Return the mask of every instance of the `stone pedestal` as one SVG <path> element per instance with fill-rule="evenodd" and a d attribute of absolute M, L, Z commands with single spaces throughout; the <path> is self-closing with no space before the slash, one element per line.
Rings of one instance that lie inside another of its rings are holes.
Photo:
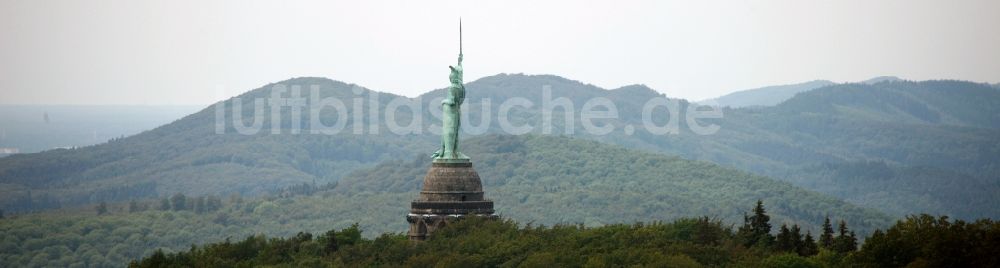
<path fill-rule="evenodd" d="M 443 160 L 437 159 L 433 163 L 424 179 L 423 188 L 418 199 L 411 203 L 411 209 L 406 218 L 410 225 L 408 234 L 411 240 L 424 240 L 436 230 L 446 225 L 450 222 L 468 216 L 483 216 L 497 219 L 493 206 L 493 202 L 484 198 L 481 181 L 479 176 L 468 159 Z"/>

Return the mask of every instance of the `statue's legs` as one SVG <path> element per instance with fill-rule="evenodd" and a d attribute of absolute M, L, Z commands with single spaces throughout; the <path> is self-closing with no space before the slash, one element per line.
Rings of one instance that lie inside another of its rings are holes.
<path fill-rule="evenodd" d="M 453 143 L 453 150 L 455 158 L 464 158 L 464 156 L 461 152 L 459 146 L 459 132 L 461 128 L 461 113 L 460 106 L 456 104 L 455 109 L 455 124 L 453 138 L 454 136 Z"/>
<path fill-rule="evenodd" d="M 458 133 L 458 114 L 455 105 L 443 104 L 442 106 L 443 110 L 442 117 L 442 139 L 443 151 L 441 157 L 444 158 L 456 158 L 457 156 L 456 152 Z"/>

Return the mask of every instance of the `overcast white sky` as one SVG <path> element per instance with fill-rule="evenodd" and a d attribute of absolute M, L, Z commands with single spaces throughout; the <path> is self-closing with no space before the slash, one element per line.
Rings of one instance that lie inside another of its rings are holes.
<path fill-rule="evenodd" d="M 93 1 L 1 0 L 0 5 L 0 104 L 208 104 L 220 99 L 216 88 L 224 88 L 226 97 L 273 82 L 300 76 L 321 76 L 408 96 L 447 86 L 447 67 L 457 55 L 457 19 L 462 15 L 465 30 L 466 81 L 501 73 L 554 74 L 608 88 L 640 83 L 671 96 L 699 100 L 742 89 L 820 79 L 856 81 L 886 74 L 914 80 L 948 78 L 987 82 L 1000 82 L 1000 1 L 600 1 L 481 1 L 346 1 L 342 3 L 274 1 Z"/>

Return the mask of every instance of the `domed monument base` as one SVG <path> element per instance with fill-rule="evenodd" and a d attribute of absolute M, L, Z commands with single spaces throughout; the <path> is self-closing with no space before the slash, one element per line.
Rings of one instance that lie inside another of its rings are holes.
<path fill-rule="evenodd" d="M 407 217 L 410 227 L 408 234 L 411 240 L 421 241 L 426 239 L 436 230 L 445 226 L 450 222 L 468 216 L 479 216 L 493 218 L 498 218 L 494 210 L 492 201 L 484 199 L 481 181 L 479 176 L 468 159 L 435 159 L 432 165 L 424 179 L 423 188 L 418 199 L 411 203 L 411 209 Z"/>
<path fill-rule="evenodd" d="M 469 158 L 459 151 L 460 107 L 465 97 L 465 88 L 463 82 L 463 75 L 461 41 L 461 19 L 459 25 L 459 51 L 458 64 L 450 67 L 449 80 L 451 84 L 448 88 L 446 98 L 441 102 L 442 110 L 442 141 L 440 149 L 433 154 L 434 159 L 432 165 L 424 179 L 423 186 L 418 199 L 411 203 L 411 209 L 407 216 L 410 228 L 408 233 L 410 240 L 420 241 L 428 238 L 435 231 L 453 221 L 469 216 L 496 218 L 492 201 L 484 199 L 481 181 Z"/>

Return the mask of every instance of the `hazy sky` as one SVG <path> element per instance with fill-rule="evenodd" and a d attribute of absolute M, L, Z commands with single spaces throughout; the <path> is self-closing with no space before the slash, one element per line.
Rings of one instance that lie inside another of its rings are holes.
<path fill-rule="evenodd" d="M 321 76 L 408 96 L 447 86 L 447 65 L 454 63 L 457 52 L 457 20 L 462 16 L 465 30 L 466 81 L 501 73 L 554 74 L 608 88 L 640 83 L 671 96 L 699 100 L 742 89 L 820 79 L 856 81 L 886 74 L 914 80 L 948 78 L 987 82 L 1000 82 L 1000 1 L 653 1 L 643 2 L 621 1 L 478 1 L 346 1 L 341 3 L 273 1 L 19 1 L 1 0 L 0 5 L 0 104 L 204 104 L 276 81 L 298 76 Z"/>

